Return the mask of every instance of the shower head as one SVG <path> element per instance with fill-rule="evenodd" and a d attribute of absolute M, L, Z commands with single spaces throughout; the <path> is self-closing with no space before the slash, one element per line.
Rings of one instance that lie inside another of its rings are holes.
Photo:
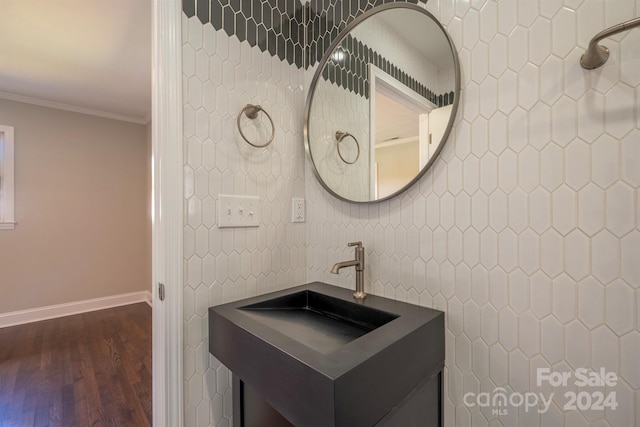
<path fill-rule="evenodd" d="M 608 60 L 609 56 L 609 50 L 607 47 L 599 45 L 596 41 L 595 43 L 590 43 L 589 46 L 583 55 L 581 56 L 580 61 L 582 67 L 589 70 L 598 68 L 604 64 Z"/>
<path fill-rule="evenodd" d="M 598 44 L 599 41 L 603 39 L 624 31 L 640 26 L 640 17 L 635 18 L 604 30 L 595 35 L 591 40 L 587 49 L 579 61 L 584 69 L 594 69 L 603 65 L 607 60 L 609 56 L 609 49 Z"/>

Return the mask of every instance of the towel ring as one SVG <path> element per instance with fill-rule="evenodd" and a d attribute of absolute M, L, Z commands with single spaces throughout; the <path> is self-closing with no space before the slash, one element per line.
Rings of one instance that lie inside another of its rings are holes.
<path fill-rule="evenodd" d="M 245 141 L 252 146 L 258 148 L 262 148 L 267 146 L 271 144 L 274 139 L 275 135 L 275 126 L 273 121 L 270 115 L 259 105 L 247 104 L 240 112 L 237 117 L 237 126 L 240 134 Z M 249 140 L 243 132 L 240 121 L 243 114 L 248 118 L 252 120 L 256 119 L 260 111 L 264 112 L 271 124 L 272 130 L 271 136 L 268 141 L 264 144 L 260 145 L 254 143 Z"/>
<path fill-rule="evenodd" d="M 360 147 L 358 142 L 356 138 L 351 134 L 347 132 L 336 131 L 335 135 L 337 143 L 337 151 L 339 156 L 344 163 L 349 164 L 354 164 L 358 160 L 360 153 Z M 356 158 L 352 161 L 347 161 L 343 156 L 340 150 L 340 144 L 346 137 L 351 137 L 355 142 L 357 149 L 357 153 Z"/>

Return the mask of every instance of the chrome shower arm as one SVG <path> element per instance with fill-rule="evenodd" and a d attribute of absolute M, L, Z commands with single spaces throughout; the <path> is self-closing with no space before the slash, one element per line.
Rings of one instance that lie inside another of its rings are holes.
<path fill-rule="evenodd" d="M 598 33 L 592 38 L 586 51 L 581 57 L 580 62 L 583 68 L 588 69 L 594 69 L 600 67 L 606 62 L 609 56 L 609 49 L 597 43 L 603 39 L 627 30 L 640 26 L 640 17 L 637 17 L 628 21 L 615 25 Z"/>

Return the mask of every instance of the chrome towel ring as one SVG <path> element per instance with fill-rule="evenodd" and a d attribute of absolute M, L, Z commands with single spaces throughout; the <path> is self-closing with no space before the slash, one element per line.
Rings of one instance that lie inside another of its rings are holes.
<path fill-rule="evenodd" d="M 360 155 L 360 147 L 358 142 L 356 138 L 351 134 L 347 132 L 336 131 L 335 135 L 337 143 L 337 151 L 339 156 L 344 163 L 349 164 L 354 164 L 358 159 Z M 355 159 L 352 161 L 347 161 L 343 156 L 340 149 L 340 145 L 343 140 L 348 137 L 351 137 L 355 142 L 357 149 L 357 153 Z"/>
<path fill-rule="evenodd" d="M 245 141 L 252 146 L 258 148 L 262 148 L 267 146 L 273 142 L 275 135 L 275 126 L 273 121 L 270 115 L 259 105 L 247 104 L 240 112 L 237 117 L 237 126 L 240 134 Z M 257 118 L 259 112 L 263 112 L 269 120 L 271 125 L 272 130 L 271 135 L 269 139 L 266 143 L 261 145 L 251 142 L 246 136 L 242 130 L 241 122 L 241 118 L 243 114 L 248 118 L 252 120 Z"/>

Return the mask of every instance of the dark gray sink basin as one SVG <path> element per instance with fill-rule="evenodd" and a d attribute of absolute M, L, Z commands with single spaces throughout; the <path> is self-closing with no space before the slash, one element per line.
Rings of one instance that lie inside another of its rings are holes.
<path fill-rule="evenodd" d="M 329 353 L 395 319 L 399 316 L 356 303 L 336 298 L 309 290 L 304 290 L 299 292 L 278 297 L 239 308 L 250 317 L 276 330 L 285 331 L 289 337 L 323 354 Z"/>
<path fill-rule="evenodd" d="M 442 371 L 444 364 L 444 314 L 439 311 L 371 295 L 361 302 L 352 297 L 353 291 L 317 282 L 289 289 L 209 308 L 209 351 L 231 370 L 240 381 L 262 397 L 294 426 L 317 427 L 339 426 L 352 427 L 382 425 L 405 397 Z M 399 425 L 397 421 L 384 425 Z M 439 405 L 436 398 L 435 411 Z"/>

